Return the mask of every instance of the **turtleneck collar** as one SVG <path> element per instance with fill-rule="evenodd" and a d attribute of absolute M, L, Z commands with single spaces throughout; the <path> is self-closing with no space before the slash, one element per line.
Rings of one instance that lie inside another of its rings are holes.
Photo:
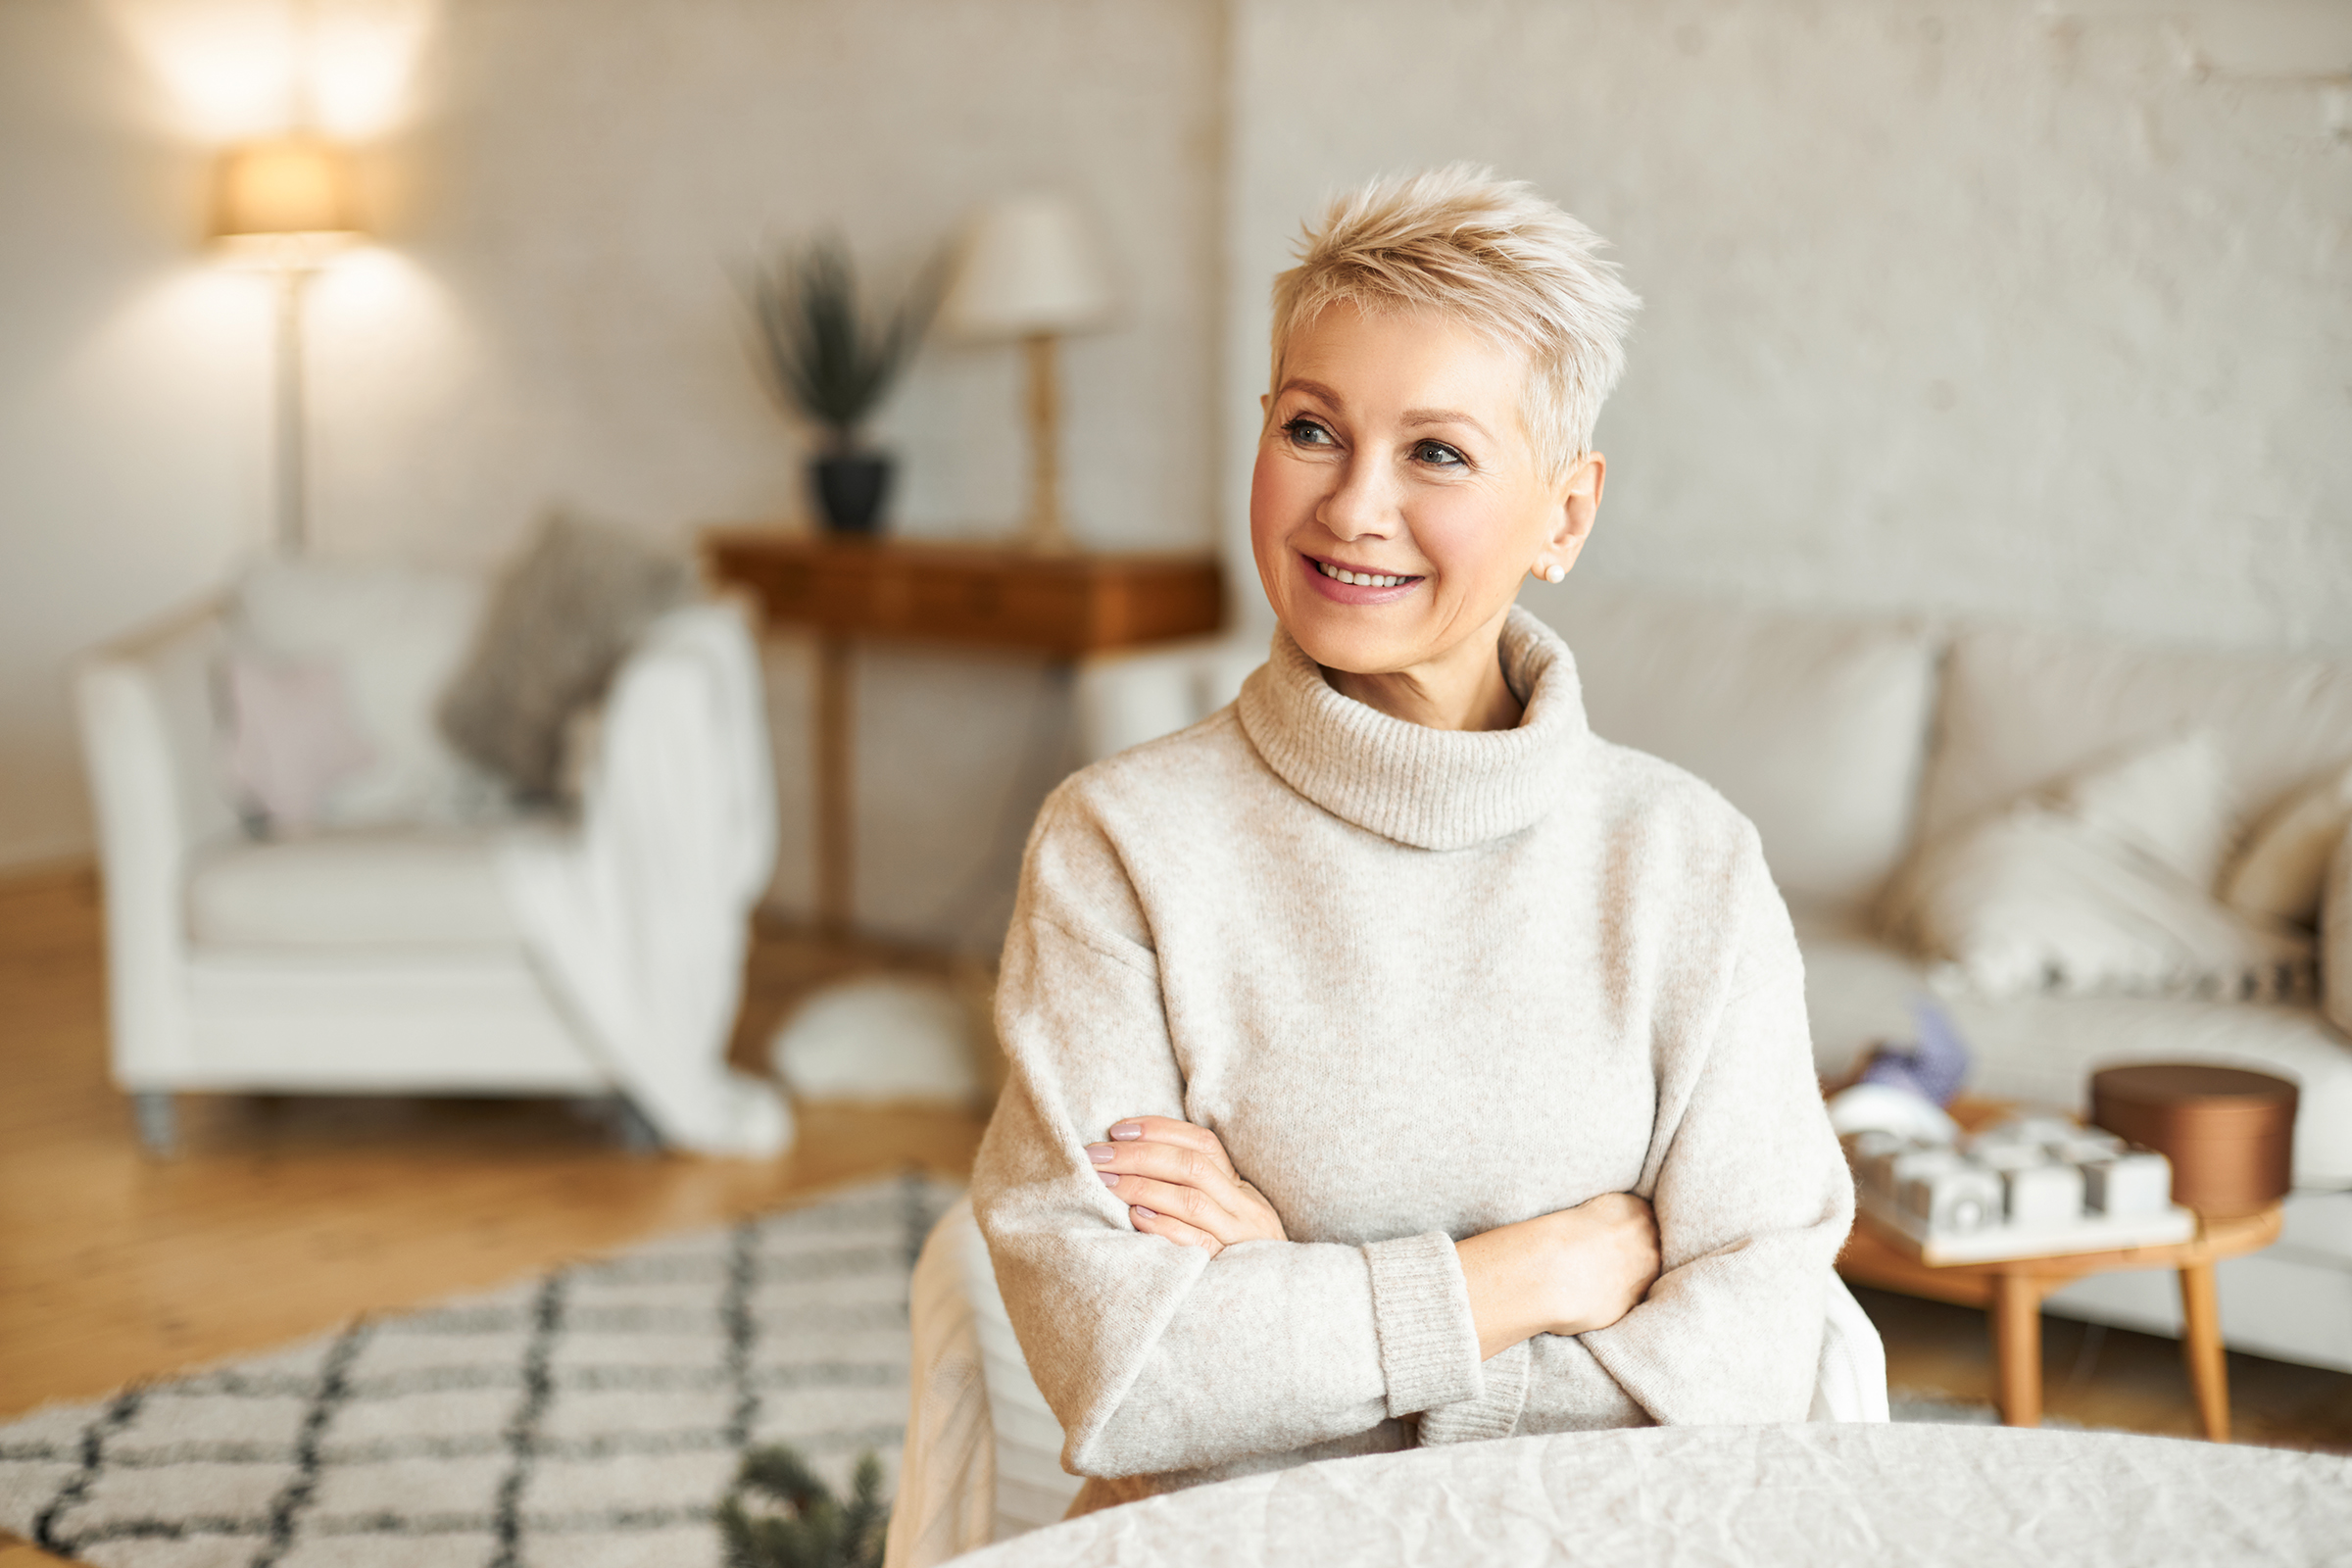
<path fill-rule="evenodd" d="M 1556 633 L 1515 605 L 1500 635 L 1499 653 L 1504 678 L 1526 709 L 1520 725 L 1508 731 L 1447 731 L 1399 720 L 1337 692 L 1285 629 L 1276 628 L 1269 661 L 1248 679 L 1238 702 L 1241 724 L 1266 764 L 1303 797 L 1349 822 L 1397 842 L 1428 850 L 1460 850 L 1515 833 L 1539 821 L 1560 797 L 1560 769 L 1589 733 L 1572 654 Z"/>

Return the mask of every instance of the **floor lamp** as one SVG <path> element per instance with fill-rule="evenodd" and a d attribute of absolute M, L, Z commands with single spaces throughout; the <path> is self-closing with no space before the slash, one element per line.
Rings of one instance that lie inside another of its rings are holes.
<path fill-rule="evenodd" d="M 331 144 L 306 134 L 236 146 L 221 155 L 216 175 L 213 235 L 231 254 L 274 273 L 277 292 L 274 384 L 275 530 L 277 549 L 287 556 L 301 555 L 308 545 L 307 421 L 303 334 L 304 294 L 309 278 L 329 257 L 363 237 L 353 212 L 351 176 L 346 156 Z"/>
<path fill-rule="evenodd" d="M 941 313 L 943 326 L 953 335 L 973 342 L 1022 341 L 1026 352 L 1031 471 L 1029 507 L 1020 541 L 1034 551 L 1057 553 L 1072 549 L 1060 505 L 1058 475 L 1059 396 L 1055 367 L 1058 338 L 1106 325 L 1113 305 L 1110 283 L 1083 216 L 1073 203 L 1054 195 L 1030 195 L 1000 202 L 982 211 L 970 228 Z"/>

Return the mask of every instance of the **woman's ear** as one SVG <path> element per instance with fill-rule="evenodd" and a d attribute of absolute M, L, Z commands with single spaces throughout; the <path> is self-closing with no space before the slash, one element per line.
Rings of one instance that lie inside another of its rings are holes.
<path fill-rule="evenodd" d="M 1596 451 L 1582 458 L 1572 470 L 1562 491 L 1556 530 L 1547 541 L 1548 557 L 1564 569 L 1573 564 L 1594 524 L 1605 480 L 1606 459 Z"/>

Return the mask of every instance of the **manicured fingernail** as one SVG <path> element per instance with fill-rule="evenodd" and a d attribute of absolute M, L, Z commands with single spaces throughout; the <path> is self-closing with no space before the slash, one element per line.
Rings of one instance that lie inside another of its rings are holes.
<path fill-rule="evenodd" d="M 1121 1179 L 1118 1174 L 1109 1172 L 1098 1172 L 1099 1177 L 1106 1187 L 1115 1187 Z"/>
<path fill-rule="evenodd" d="M 1141 1138 L 1144 1130 L 1140 1122 L 1129 1121 L 1114 1125 L 1109 1131 L 1109 1135 L 1114 1141 L 1133 1141 Z"/>
<path fill-rule="evenodd" d="M 1090 1145 L 1086 1148 L 1091 1160 L 1098 1165 L 1109 1163 L 1116 1155 L 1116 1151 L 1107 1145 Z"/>
<path fill-rule="evenodd" d="M 1149 1208 L 1139 1204 L 1140 1205 L 1131 1205 L 1131 1212 L 1145 1218 L 1157 1218 L 1156 1213 Z"/>

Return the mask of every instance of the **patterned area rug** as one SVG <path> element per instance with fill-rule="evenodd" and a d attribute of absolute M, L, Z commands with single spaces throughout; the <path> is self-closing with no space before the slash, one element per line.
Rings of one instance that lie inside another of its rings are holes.
<path fill-rule="evenodd" d="M 1998 1409 L 1991 1403 L 1955 1400 L 1938 1394 L 1901 1389 L 1889 1389 L 1890 1421 L 1897 1423 L 1917 1423 L 1994 1426 L 2000 1421 Z M 2044 1415 L 2043 1428 L 2077 1431 L 2109 1429 L 2088 1429 L 2066 1417 Z"/>
<path fill-rule="evenodd" d="M 0 1527 L 63 1555 L 113 1568 L 521 1568 L 531 1564 L 583 1568 L 710 1568 L 722 1555 L 711 1515 L 747 1446 L 789 1442 L 842 1492 L 857 1454 L 873 1447 L 893 1474 L 907 1407 L 907 1285 L 916 1250 L 956 1190 L 912 1176 L 723 1229 L 669 1239 L 421 1311 L 371 1317 L 287 1350 L 129 1389 L 100 1403 L 48 1407 L 0 1430 Z"/>

